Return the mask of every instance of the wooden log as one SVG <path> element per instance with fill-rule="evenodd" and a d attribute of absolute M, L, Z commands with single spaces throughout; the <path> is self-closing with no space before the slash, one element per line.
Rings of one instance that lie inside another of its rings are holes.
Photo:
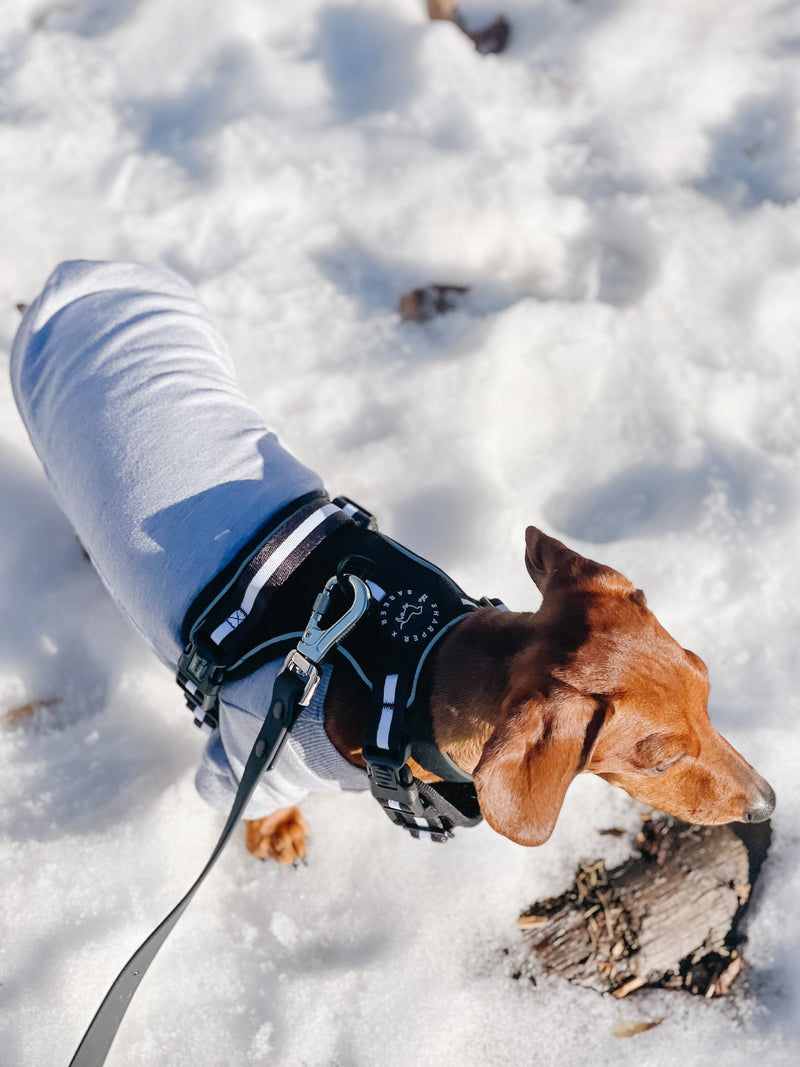
<path fill-rule="evenodd" d="M 646 820 L 634 843 L 639 853 L 610 871 L 602 859 L 580 864 L 572 887 L 560 896 L 537 903 L 518 919 L 525 934 L 529 959 L 547 974 L 559 975 L 588 988 L 622 997 L 645 984 L 684 989 L 707 996 L 725 995 L 743 966 L 740 925 L 749 901 L 751 888 L 769 844 L 769 824 L 699 827 L 663 816 Z"/>

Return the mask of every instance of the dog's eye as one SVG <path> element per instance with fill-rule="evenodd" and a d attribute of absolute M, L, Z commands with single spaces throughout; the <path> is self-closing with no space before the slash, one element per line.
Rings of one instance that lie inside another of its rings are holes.
<path fill-rule="evenodd" d="M 682 757 L 678 756 L 668 760 L 666 760 L 651 769 L 650 774 L 654 776 L 658 776 L 662 775 L 674 765 Z"/>

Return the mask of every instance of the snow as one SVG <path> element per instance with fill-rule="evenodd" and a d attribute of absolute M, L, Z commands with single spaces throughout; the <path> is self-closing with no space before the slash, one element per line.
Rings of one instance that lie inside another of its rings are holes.
<path fill-rule="evenodd" d="M 523 528 L 531 521 L 631 577 L 669 630 L 710 664 L 712 720 L 777 789 L 773 845 L 750 911 L 748 993 L 714 1002 L 648 990 L 617 1002 L 552 979 L 533 985 L 512 979 L 517 914 L 535 899 L 562 891 L 580 858 L 623 859 L 631 843 L 597 835 L 604 826 L 637 824 L 638 806 L 597 779 L 576 780 L 550 842 L 528 851 L 480 826 L 439 849 L 404 839 L 366 795 L 309 800 L 310 864 L 288 871 L 253 861 L 238 835 L 153 965 L 126 1017 L 108 1064 L 314 1067 L 419 1064 L 465 1065 L 790 1064 L 800 1051 L 800 837 L 791 812 L 798 810 L 798 640 L 800 241 L 800 8 L 783 0 L 507 0 L 513 39 L 505 55 L 482 58 L 452 25 L 426 22 L 422 0 L 258 3 L 253 0 L 5 0 L 0 38 L 0 358 L 6 365 L 19 314 L 60 259 L 81 257 L 162 262 L 188 277 L 223 323 L 244 386 L 291 447 L 328 482 L 377 511 L 384 529 L 445 567 L 471 592 L 501 596 L 513 609 L 537 606 L 522 563 Z M 202 739 L 190 726 L 175 685 L 111 605 L 50 496 L 2 376 L 0 380 L 0 760 L 0 1058 L 5 1067 L 67 1063 L 103 995 L 127 957 L 193 882 L 223 822 L 192 791 Z M 399 321 L 398 296 L 430 281 L 472 286 L 461 309 L 423 326 Z M 627 1040 L 611 1036 L 616 1020 L 664 1018 L 660 1026 Z M 463 0 L 470 25 L 486 25 L 500 9 L 493 0 Z M 13 726 L 8 709 L 56 699 Z"/>

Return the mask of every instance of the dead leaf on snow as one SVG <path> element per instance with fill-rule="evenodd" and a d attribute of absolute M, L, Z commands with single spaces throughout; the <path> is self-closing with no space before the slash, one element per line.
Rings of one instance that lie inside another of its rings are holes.
<path fill-rule="evenodd" d="M 661 1018 L 660 1019 L 649 1021 L 640 1020 L 636 1021 L 632 1020 L 621 1020 L 615 1023 L 612 1029 L 612 1035 L 622 1038 L 631 1037 L 656 1027 L 662 1023 L 665 1019 Z"/>
<path fill-rule="evenodd" d="M 52 699 L 35 700 L 19 706 L 10 709 L 3 713 L 2 719 L 6 726 L 13 727 L 31 718 L 39 711 L 50 707 L 60 703 L 62 698 L 50 698 Z"/>
<path fill-rule="evenodd" d="M 402 296 L 399 302 L 399 310 L 401 317 L 404 321 L 425 322 L 437 315 L 444 314 L 456 308 L 459 300 L 469 289 L 465 286 L 444 284 L 435 284 L 424 288 L 416 289 Z"/>

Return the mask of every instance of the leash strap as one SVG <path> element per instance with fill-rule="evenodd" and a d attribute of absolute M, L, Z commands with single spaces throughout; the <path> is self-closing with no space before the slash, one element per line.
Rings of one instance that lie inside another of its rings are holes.
<path fill-rule="evenodd" d="M 177 905 L 130 958 L 112 985 L 89 1026 L 72 1060 L 69 1067 L 100 1067 L 105 1061 L 129 1005 L 153 960 L 220 856 L 254 791 L 263 772 L 274 765 L 302 708 L 300 702 L 307 684 L 301 676 L 289 670 L 283 670 L 276 680 L 271 705 L 245 766 L 233 806 L 221 835 L 207 863 L 191 888 Z"/>
<path fill-rule="evenodd" d="M 352 629 L 367 611 L 370 599 L 369 591 L 364 582 L 348 574 L 347 581 L 353 596 L 352 603 L 340 618 L 326 629 L 321 626 L 330 604 L 332 590 L 339 581 L 334 576 L 316 598 L 308 624 L 296 648 L 290 652 L 274 684 L 271 704 L 245 765 L 233 805 L 220 837 L 208 861 L 189 891 L 131 957 L 114 982 L 89 1026 L 71 1062 L 69 1067 L 102 1067 L 132 998 L 158 952 L 220 856 L 264 772 L 273 768 L 303 707 L 309 704 L 320 678 L 319 663 Z"/>

